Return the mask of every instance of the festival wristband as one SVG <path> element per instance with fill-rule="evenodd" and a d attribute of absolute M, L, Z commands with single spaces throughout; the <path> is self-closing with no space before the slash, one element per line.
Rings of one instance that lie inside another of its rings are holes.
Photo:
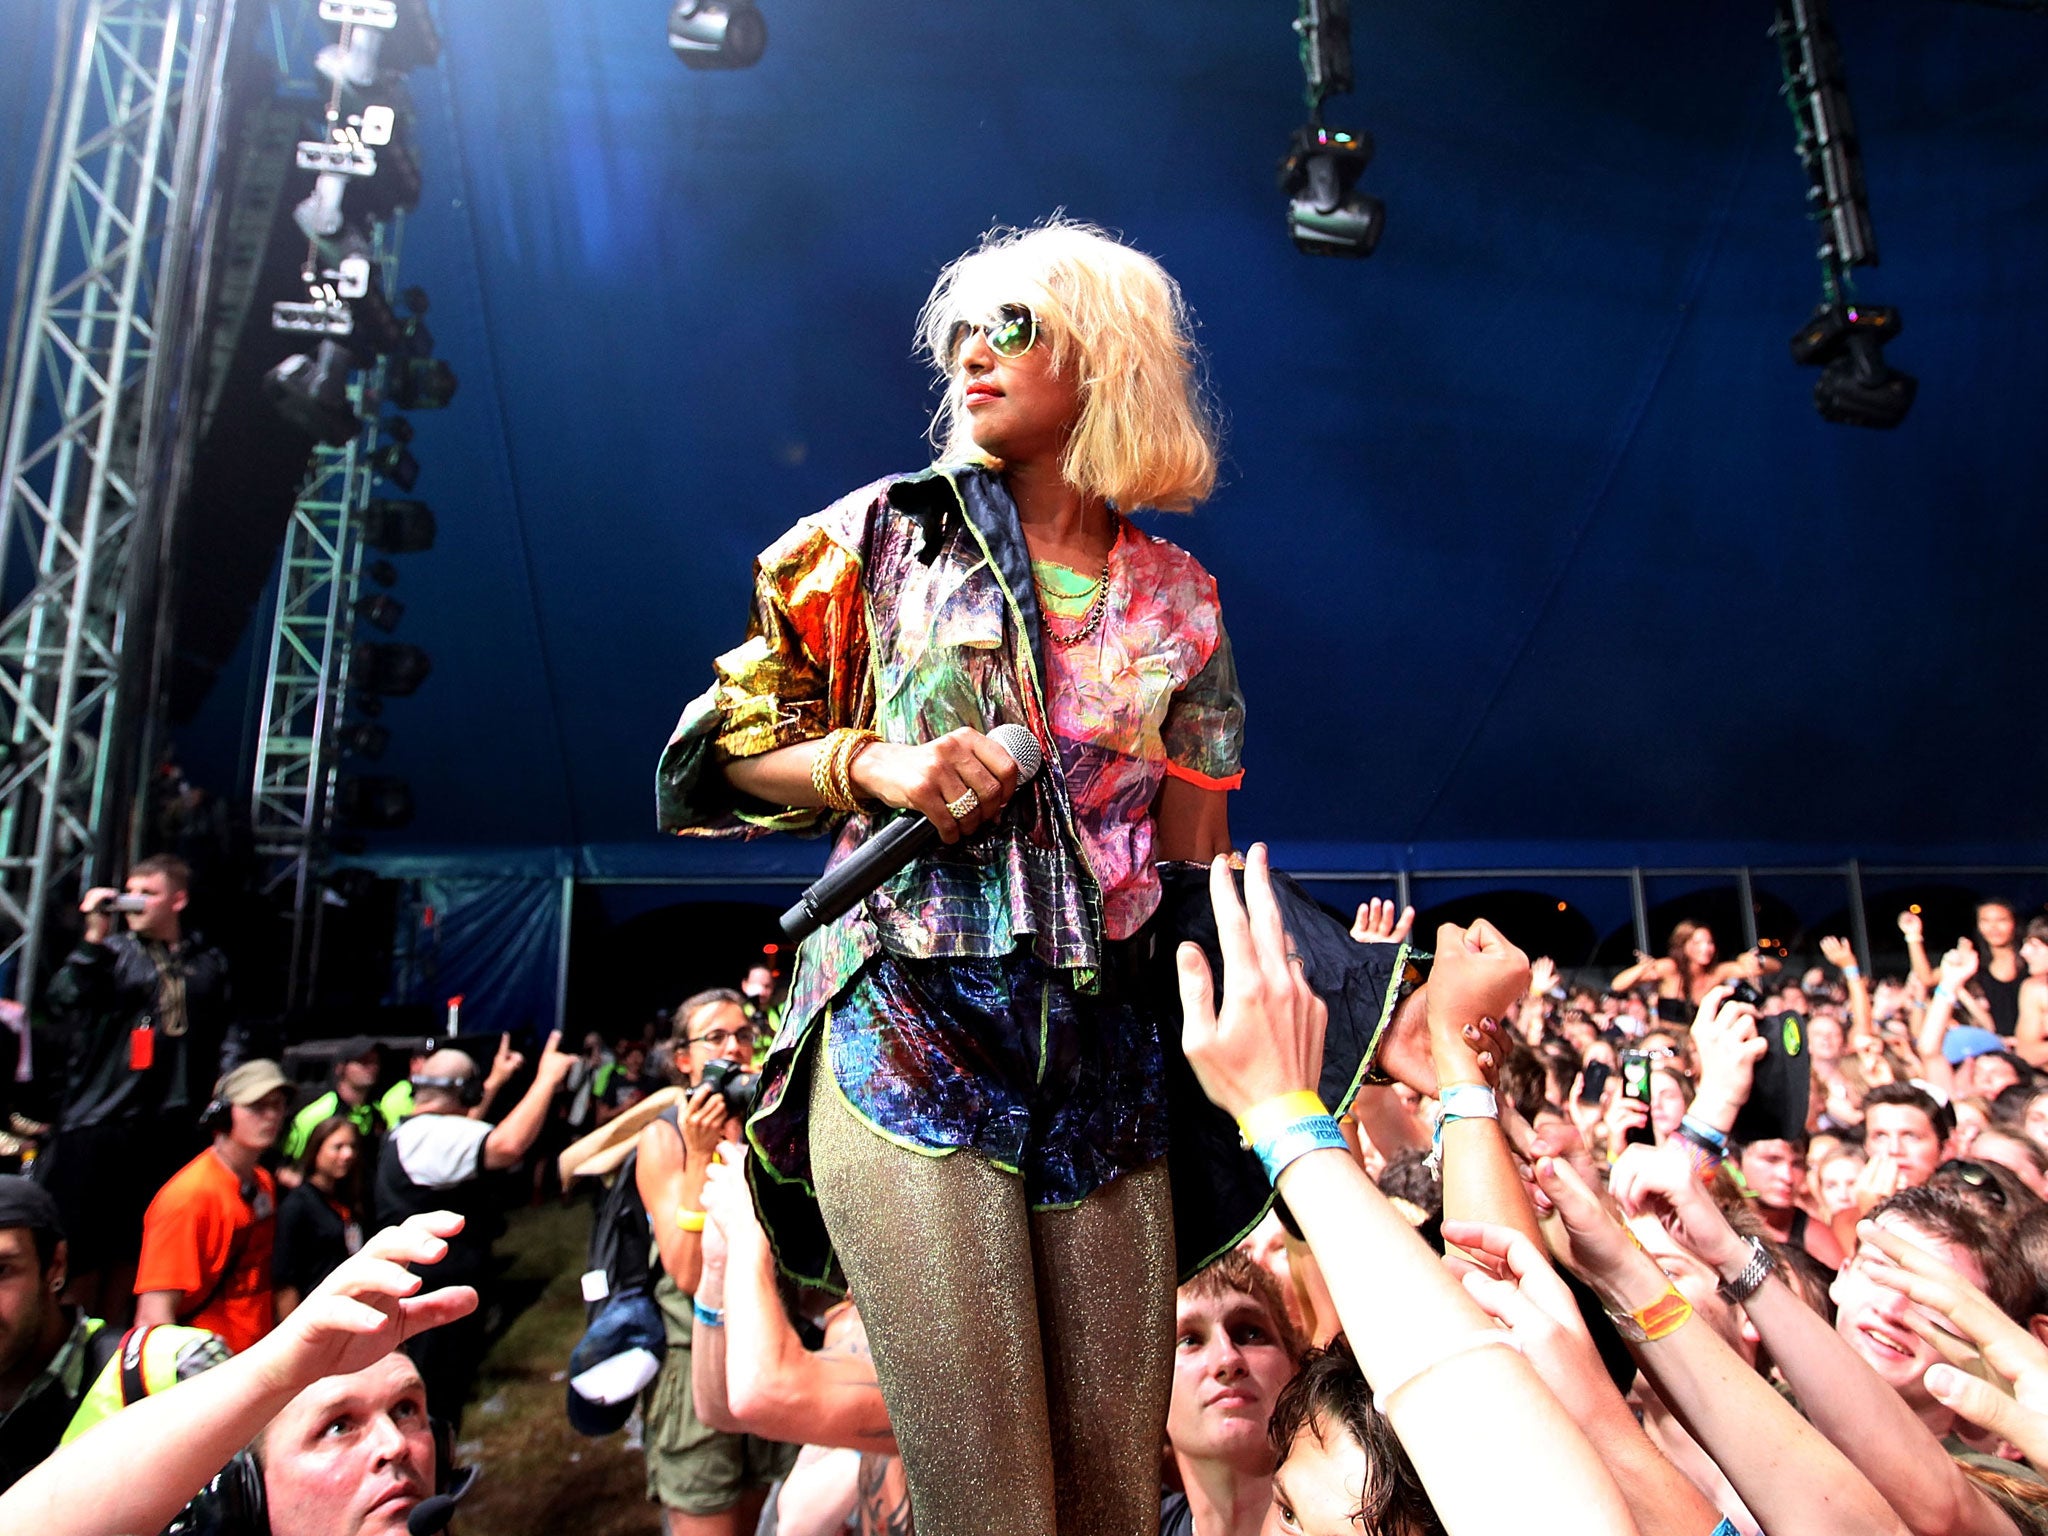
<path fill-rule="evenodd" d="M 1841 973 L 1845 980 L 1853 981 L 1860 978 L 1862 974 L 1860 966 L 1854 963 L 1844 965 L 1840 969 Z"/>
<path fill-rule="evenodd" d="M 683 1231 L 701 1233 L 704 1229 L 707 1215 L 704 1211 L 678 1207 L 675 1218 L 677 1227 Z"/>
<path fill-rule="evenodd" d="M 1627 1312 L 1607 1311 L 1618 1332 L 1627 1342 L 1638 1344 L 1659 1341 L 1675 1332 L 1693 1317 L 1693 1309 L 1690 1303 L 1675 1287 L 1667 1285 L 1665 1292 L 1646 1307 Z"/>
<path fill-rule="evenodd" d="M 1282 1094 L 1254 1105 L 1240 1117 L 1238 1123 L 1246 1146 L 1255 1146 L 1292 1122 L 1305 1118 L 1328 1115 L 1327 1109 L 1315 1092 L 1304 1089 Z"/>
<path fill-rule="evenodd" d="M 722 1328 L 725 1323 L 725 1313 L 723 1308 L 708 1308 L 693 1297 L 692 1302 L 693 1317 L 697 1325 L 712 1328 Z"/>
<path fill-rule="evenodd" d="M 1725 1133 L 1688 1114 L 1681 1118 L 1679 1129 L 1682 1134 L 1718 1156 L 1724 1156 L 1728 1149 L 1728 1139 Z"/>
<path fill-rule="evenodd" d="M 1440 1089 L 1437 1118 L 1432 1129 L 1432 1149 L 1441 1150 L 1444 1126 L 1454 1121 L 1470 1119 L 1499 1120 L 1498 1100 L 1494 1089 L 1481 1084 L 1452 1084 Z"/>
<path fill-rule="evenodd" d="M 1264 1167 L 1270 1181 L 1276 1185 L 1283 1170 L 1298 1158 L 1315 1151 L 1329 1149 L 1349 1151 L 1349 1147 L 1335 1118 L 1325 1113 L 1305 1115 L 1288 1123 L 1269 1136 L 1254 1141 L 1252 1149 Z"/>

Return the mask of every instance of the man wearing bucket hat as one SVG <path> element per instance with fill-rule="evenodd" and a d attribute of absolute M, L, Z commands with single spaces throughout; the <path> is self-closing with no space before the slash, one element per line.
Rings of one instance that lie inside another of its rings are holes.
<path fill-rule="evenodd" d="M 239 1353 L 268 1333 L 275 1320 L 271 1273 L 277 1195 L 271 1175 L 259 1162 L 283 1132 L 290 1081 L 275 1061 L 257 1060 L 240 1065 L 219 1080 L 200 1122 L 213 1144 L 172 1177 L 147 1208 L 136 1284 L 138 1322 L 159 1324 L 178 1322 L 212 1329 Z"/>

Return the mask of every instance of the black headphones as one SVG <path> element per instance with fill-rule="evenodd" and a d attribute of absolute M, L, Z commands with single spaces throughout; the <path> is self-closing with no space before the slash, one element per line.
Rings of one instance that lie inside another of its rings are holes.
<path fill-rule="evenodd" d="M 263 1469 L 249 1450 L 238 1452 L 164 1530 L 163 1536 L 271 1536 Z M 407 1521 L 408 1536 L 435 1536 L 451 1523 L 457 1506 L 472 1488 L 480 1472 L 476 1467 L 454 1468 L 452 1432 L 444 1420 L 430 1420 L 436 1457 L 434 1492 L 411 1510 Z"/>
<path fill-rule="evenodd" d="M 408 1080 L 414 1089 L 444 1090 L 456 1094 L 464 1107 L 474 1107 L 483 1101 L 483 1074 L 479 1071 L 474 1071 L 460 1078 L 436 1076 L 414 1075 Z"/>
<path fill-rule="evenodd" d="M 232 1128 L 232 1104 L 216 1096 L 210 1100 L 202 1111 L 199 1121 L 199 1129 L 210 1137 Z"/>

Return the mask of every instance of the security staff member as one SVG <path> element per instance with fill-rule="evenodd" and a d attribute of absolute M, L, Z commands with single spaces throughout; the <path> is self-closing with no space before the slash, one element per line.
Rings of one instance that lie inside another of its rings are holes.
<path fill-rule="evenodd" d="M 468 1116 L 486 1084 L 473 1058 L 456 1048 L 434 1052 L 410 1078 L 416 1110 L 390 1134 L 380 1153 L 372 1199 L 378 1224 L 388 1226 L 434 1211 L 453 1211 L 465 1217 L 464 1231 L 450 1241 L 447 1256 L 437 1264 L 416 1267 L 426 1290 L 460 1284 L 485 1289 L 491 1274 L 491 1246 L 498 1224 L 483 1174 L 517 1167 L 538 1139 L 552 1101 L 576 1058 L 561 1052 L 559 1031 L 549 1036 L 530 1088 L 496 1126 Z M 483 1306 L 474 1314 L 414 1339 L 410 1350 L 425 1382 L 432 1415 L 456 1426 L 483 1350 Z M 510 1076 L 524 1060 L 502 1043 L 491 1074 Z"/>
<path fill-rule="evenodd" d="M 208 1330 L 173 1326 L 134 1329 L 125 1334 L 58 1301 L 65 1283 L 68 1252 L 56 1204 L 47 1192 L 24 1178 L 0 1176 L 0 1490 L 4 1490 L 58 1447 L 138 1398 L 160 1391 L 229 1357 L 224 1343 Z"/>
<path fill-rule="evenodd" d="M 369 1037 L 355 1036 L 336 1042 L 332 1068 L 333 1087 L 307 1103 L 293 1116 L 281 1147 L 285 1160 L 295 1162 L 303 1155 L 310 1133 L 331 1117 L 347 1118 L 365 1143 L 391 1127 L 400 1116 L 393 1116 L 388 1125 L 379 1106 L 371 1100 L 380 1070 L 379 1048 Z"/>

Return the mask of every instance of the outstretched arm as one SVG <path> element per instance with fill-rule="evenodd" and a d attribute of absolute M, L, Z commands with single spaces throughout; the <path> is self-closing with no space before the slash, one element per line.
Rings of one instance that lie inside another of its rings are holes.
<path fill-rule="evenodd" d="M 773 1258 L 740 1169 L 720 1161 L 711 1167 L 706 1187 L 707 1209 L 720 1227 L 727 1249 L 724 1279 L 725 1427 L 779 1440 L 895 1455 L 898 1451 L 876 1374 L 865 1344 L 808 1352 L 787 1320 L 775 1283 Z M 704 1394 L 698 1397 L 699 1409 L 719 1407 Z"/>
<path fill-rule="evenodd" d="M 476 1292 L 457 1286 L 418 1296 L 420 1281 L 405 1265 L 436 1263 L 462 1225 L 460 1216 L 434 1212 L 381 1232 L 325 1279 L 277 1329 L 242 1354 L 114 1414 L 31 1470 L 0 1498 L 0 1530 L 54 1536 L 117 1536 L 160 1529 L 299 1392 L 322 1377 L 362 1370 L 423 1330 L 457 1319 L 475 1308 Z"/>
<path fill-rule="evenodd" d="M 1517 1527 L 1531 1508 L 1570 1509 L 1580 1531 L 1633 1532 L 1626 1504 L 1594 1449 L 1525 1360 L 1509 1348 L 1479 1347 L 1507 1341 L 1342 1148 L 1323 1148 L 1295 1157 L 1280 1169 L 1279 1186 L 1323 1268 L 1349 1340 L 1447 1531 L 1462 1536 Z M 1212 894 L 1225 970 L 1222 1007 L 1217 1009 L 1209 967 L 1198 945 L 1184 944 L 1178 952 L 1186 1055 L 1209 1097 L 1239 1119 L 1290 1094 L 1311 1093 L 1319 1077 L 1326 1014 L 1294 961 L 1271 886 L 1265 849 L 1256 845 L 1248 855 L 1243 905 L 1224 861 L 1212 865 Z M 1471 1403 L 1485 1400 L 1490 1415 L 1517 1428 L 1494 1445 L 1487 1477 L 1471 1476 Z"/>
<path fill-rule="evenodd" d="M 1813 1536 L 1905 1531 L 1885 1501 L 1841 1452 L 1804 1420 L 1711 1327 L 1693 1318 L 1630 1348 L 1662 1397 L 1719 1467 L 1766 1531 L 1797 1531 Z M 1554 1204 L 1570 1260 L 1614 1314 L 1644 1318 L 1662 1303 L 1667 1326 L 1675 1289 L 1660 1267 L 1567 1165 L 1548 1159 L 1539 1169 L 1539 1186 Z M 1752 1252 L 1723 1221 L 1693 1174 L 1692 1160 L 1682 1148 L 1631 1147 L 1614 1172 L 1616 1193 L 1628 1208 L 1672 1213 L 1673 1234 L 1690 1247 L 1709 1221 L 1719 1222 L 1732 1248 L 1715 1256 L 1738 1272 Z M 1782 1282 L 1764 1285 L 1804 1309 Z"/>

